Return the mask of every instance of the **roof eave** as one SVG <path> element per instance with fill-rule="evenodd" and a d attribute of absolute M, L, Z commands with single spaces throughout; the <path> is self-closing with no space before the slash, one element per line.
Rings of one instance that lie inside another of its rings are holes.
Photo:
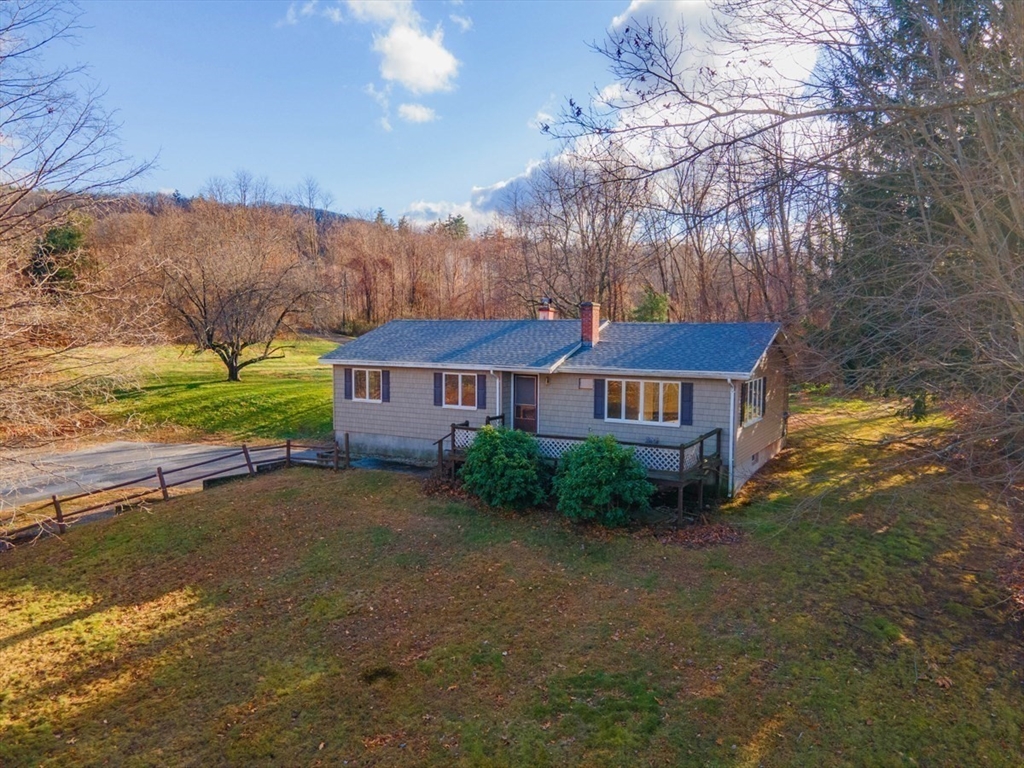
<path fill-rule="evenodd" d="M 776 329 L 771 338 L 765 346 L 764 350 L 751 370 L 746 377 L 748 379 L 752 379 L 759 368 L 765 363 L 772 346 L 782 331 L 781 324 Z"/>
<path fill-rule="evenodd" d="M 318 362 L 328 365 L 340 365 L 356 367 L 360 366 L 386 368 L 430 369 L 435 370 L 488 372 L 489 371 L 518 372 L 523 371 L 536 374 L 552 374 L 557 366 L 510 365 L 451 363 L 432 361 L 418 361 L 414 362 L 404 361 L 353 359 L 327 359 L 321 358 Z"/>
<path fill-rule="evenodd" d="M 608 367 L 570 367 L 562 368 L 558 373 L 589 375 L 599 376 L 612 374 L 629 376 L 646 377 L 689 378 L 726 380 L 731 379 L 749 379 L 751 374 L 746 372 L 698 371 L 672 370 L 654 370 Z"/>

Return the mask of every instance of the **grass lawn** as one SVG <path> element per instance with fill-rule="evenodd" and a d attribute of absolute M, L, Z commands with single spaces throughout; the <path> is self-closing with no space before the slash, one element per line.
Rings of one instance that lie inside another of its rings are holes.
<path fill-rule="evenodd" d="M 233 440 L 282 440 L 286 438 L 328 438 L 331 433 L 331 369 L 317 363 L 317 358 L 336 347 L 331 341 L 297 340 L 289 343 L 284 359 L 266 361 L 242 370 L 240 382 L 226 382 L 226 369 L 212 353 L 194 354 L 183 348 L 169 345 L 142 349 L 107 349 L 96 353 L 110 360 L 112 365 L 129 365 L 136 371 L 137 387 L 114 390 L 111 400 L 93 403 L 93 409 L 104 419 L 156 437 L 178 440 L 212 437 Z"/>
<path fill-rule="evenodd" d="M 811 406 L 795 419 L 791 447 L 750 495 L 726 508 L 721 516 L 746 532 L 743 543 L 693 551 L 646 533 L 609 533 L 572 527 L 543 512 L 520 516 L 476 511 L 455 500 L 424 496 L 418 481 L 392 473 L 296 469 L 239 482 L 88 526 L 0 557 L 0 765 L 371 765 L 1018 766 L 1024 764 L 1024 653 L 995 572 L 1006 555 L 1009 513 L 983 493 L 936 470 L 884 474 L 886 483 L 866 483 L 900 449 L 875 445 L 896 422 L 868 408 L 844 410 L 833 402 L 827 409 Z"/>

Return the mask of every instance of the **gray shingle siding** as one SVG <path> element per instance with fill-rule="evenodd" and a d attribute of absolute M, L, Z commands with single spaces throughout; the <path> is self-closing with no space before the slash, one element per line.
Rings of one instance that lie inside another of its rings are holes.
<path fill-rule="evenodd" d="M 579 389 L 579 378 L 593 378 L 572 374 L 561 373 L 541 378 L 539 397 L 538 432 L 569 437 L 585 437 L 590 434 L 604 435 L 609 433 L 621 441 L 677 446 L 717 427 L 724 426 L 723 434 L 728 433 L 729 387 L 724 381 L 710 380 L 693 380 L 693 424 L 684 426 L 651 425 L 596 419 L 594 415 L 594 391 Z M 687 381 L 684 379 L 659 379 L 654 380 Z"/>
<path fill-rule="evenodd" d="M 488 407 L 484 409 L 470 409 L 442 407 L 433 405 L 433 380 L 435 369 L 390 369 L 390 402 L 370 403 L 343 399 L 343 366 L 334 366 L 334 421 L 335 433 L 340 439 L 345 433 L 349 433 L 352 449 L 357 453 L 392 455 L 429 459 L 437 454 L 432 442 L 449 432 L 451 424 L 469 420 L 471 426 L 482 426 L 487 416 L 496 414 L 494 391 L 496 379 L 488 375 Z"/>
<path fill-rule="evenodd" d="M 538 431 L 543 434 L 585 438 L 588 434 L 611 434 L 621 441 L 676 446 L 718 427 L 723 429 L 722 462 L 729 459 L 731 379 L 735 388 L 734 434 L 734 486 L 736 490 L 783 446 L 783 412 L 787 406 L 785 360 L 775 341 L 780 326 L 770 323 L 692 324 L 606 323 L 595 346 L 581 347 L 579 321 L 396 320 L 324 356 L 321 361 L 334 365 L 334 425 L 338 438 L 348 432 L 353 451 L 431 460 L 437 455 L 433 442 L 448 433 L 451 424 L 468 420 L 471 426 L 482 426 L 488 415 L 506 414 L 506 426 L 513 426 L 513 371 L 538 374 Z M 579 389 L 580 378 L 606 379 L 613 378 L 687 382 L 693 385 L 693 424 L 674 427 L 595 419 L 594 390 Z M 475 371 L 487 377 L 487 409 L 459 409 L 434 406 L 434 373 L 441 371 Z M 365 403 L 344 399 L 344 369 L 349 366 L 379 368 L 390 371 L 390 403 Z M 742 380 L 767 375 L 767 410 L 761 422 L 744 427 L 740 420 Z"/>
<path fill-rule="evenodd" d="M 773 347 L 756 370 L 752 378 L 766 377 L 766 410 L 762 419 L 748 426 L 743 426 L 741 420 L 741 386 L 737 382 L 737 410 L 735 415 L 737 427 L 735 458 L 735 473 L 734 492 L 740 489 L 764 464 L 781 450 L 784 444 L 783 433 L 783 413 L 788 410 L 788 384 L 786 379 L 783 355 L 777 347 Z M 756 453 L 757 461 L 752 460 Z"/>

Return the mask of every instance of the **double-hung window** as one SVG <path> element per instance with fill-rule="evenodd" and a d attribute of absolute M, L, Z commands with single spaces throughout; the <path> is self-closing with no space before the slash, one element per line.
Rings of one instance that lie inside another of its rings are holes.
<path fill-rule="evenodd" d="M 382 373 L 380 369 L 361 369 L 357 368 L 352 370 L 352 399 L 356 401 L 376 403 L 382 402 Z"/>
<path fill-rule="evenodd" d="M 743 385 L 743 413 L 742 424 L 746 426 L 761 420 L 764 416 L 766 399 L 765 385 L 766 381 L 765 376 L 748 382 Z"/>
<path fill-rule="evenodd" d="M 477 375 L 472 373 L 443 373 L 443 407 L 477 409 Z"/>
<path fill-rule="evenodd" d="M 680 426 L 680 382 L 617 379 L 608 379 L 605 386 L 606 396 L 605 418 L 609 421 L 620 421 L 671 426 Z"/>

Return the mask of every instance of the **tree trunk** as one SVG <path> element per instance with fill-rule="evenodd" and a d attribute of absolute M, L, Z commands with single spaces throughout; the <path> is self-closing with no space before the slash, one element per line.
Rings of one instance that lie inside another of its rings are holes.
<path fill-rule="evenodd" d="M 223 359 L 228 372 L 227 380 L 236 382 L 241 380 L 239 375 L 241 367 L 237 358 L 237 356 L 230 356 Z"/>

